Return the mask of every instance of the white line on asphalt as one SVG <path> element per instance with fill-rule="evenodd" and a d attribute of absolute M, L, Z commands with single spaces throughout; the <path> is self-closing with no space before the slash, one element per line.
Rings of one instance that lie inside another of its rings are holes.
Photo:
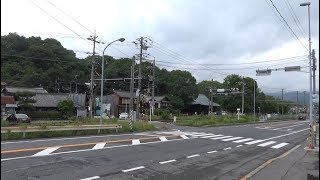
<path fill-rule="evenodd" d="M 258 146 L 263 147 L 276 143 L 276 141 L 270 141 L 263 143 L 258 145 Z"/>
<path fill-rule="evenodd" d="M 215 140 L 219 139 L 230 138 L 234 136 L 223 136 L 221 137 L 211 138 L 209 139 Z"/>
<path fill-rule="evenodd" d="M 54 155 L 66 154 L 82 152 L 92 151 L 96 151 L 93 149 L 81 149 L 83 150 L 78 150 L 62 152 L 52 153 L 47 155 L 47 156 Z M 15 160 L 28 158 L 37 157 L 39 156 L 22 156 L 20 157 L 15 157 L 11 158 L 1 159 L 1 163 L 3 161 Z M 102 148 L 105 149 L 111 149 L 121 147 L 125 147 L 132 146 L 134 145 L 118 145 L 116 146 L 111 146 Z M 146 144 L 154 144 L 162 142 L 160 141 L 156 141 L 152 142 L 140 143 L 141 145 Z M 169 140 L 166 142 L 175 141 L 180 141 L 185 139 L 171 139 L 173 140 Z"/>
<path fill-rule="evenodd" d="M 257 140 L 253 141 L 245 143 L 245 144 L 250 145 L 258 143 L 265 141 L 266 140 Z"/>
<path fill-rule="evenodd" d="M 162 136 L 158 138 L 161 140 L 159 141 L 167 141 L 166 137 Z"/>
<path fill-rule="evenodd" d="M 287 129 L 287 131 L 291 131 L 293 129 Z"/>
<path fill-rule="evenodd" d="M 180 137 L 182 137 L 184 139 L 190 139 L 185 135 L 180 135 Z"/>
<path fill-rule="evenodd" d="M 208 151 L 210 152 L 206 152 L 209 154 L 217 152 L 218 151 Z"/>
<path fill-rule="evenodd" d="M 301 130 L 297 131 L 296 131 L 286 134 L 278 136 L 273 137 L 266 139 L 264 139 L 265 141 L 278 138 L 281 137 L 287 136 L 293 134 L 301 132 L 310 129 L 308 128 L 304 129 Z"/>
<path fill-rule="evenodd" d="M 232 142 L 239 143 L 247 141 L 250 141 L 254 139 L 250 138 L 245 138 L 247 139 L 236 140 L 238 141 L 234 141 Z"/>
<path fill-rule="evenodd" d="M 198 154 L 193 155 L 187 156 L 187 158 L 191 158 L 196 157 L 201 155 Z"/>
<path fill-rule="evenodd" d="M 290 143 L 280 143 L 280 144 L 273 146 L 270 148 L 277 149 L 278 149 L 289 144 Z"/>
<path fill-rule="evenodd" d="M 60 148 L 61 147 L 51 147 L 53 148 L 48 148 L 41 151 L 31 156 L 44 156 L 48 155 L 54 151 Z"/>
<path fill-rule="evenodd" d="M 240 139 L 244 137 L 232 137 L 234 138 L 222 139 L 222 141 L 230 141 Z"/>
<path fill-rule="evenodd" d="M 140 144 L 140 140 L 138 139 L 133 139 L 132 141 L 132 145 L 136 145 Z"/>
<path fill-rule="evenodd" d="M 224 150 L 228 150 L 233 148 L 229 147 L 227 148 L 222 149 Z"/>
<path fill-rule="evenodd" d="M 222 135 L 211 135 L 209 136 L 204 136 L 200 138 L 210 138 L 224 136 Z"/>
<path fill-rule="evenodd" d="M 64 138 L 48 139 L 33 140 L 31 141 L 22 141 L 6 142 L 2 142 L 1 145 L 6 144 L 25 143 L 27 142 L 31 143 L 34 142 L 38 142 L 47 141 L 45 142 L 52 141 L 66 140 L 79 139 L 86 139 L 91 138 L 108 137 L 117 136 L 134 135 L 141 135 L 138 133 L 136 134 L 129 134 L 113 135 L 108 135 L 92 136 L 79 137 L 69 138 Z"/>
<path fill-rule="evenodd" d="M 298 126 L 305 125 L 305 123 L 300 123 L 302 124 L 299 124 L 288 126 L 278 128 L 272 129 L 274 130 L 285 129 L 286 128 Z"/>
<path fill-rule="evenodd" d="M 177 160 L 173 159 L 171 160 L 159 162 L 160 164 L 164 164 L 172 162 L 175 162 Z"/>
<path fill-rule="evenodd" d="M 238 145 L 235 147 L 240 147 L 244 145 L 242 145 Z"/>
<path fill-rule="evenodd" d="M 128 172 L 141 169 L 146 168 L 144 166 L 140 166 L 138 167 L 132 168 L 130 169 L 122 170 L 122 172 Z"/>
<path fill-rule="evenodd" d="M 106 142 L 101 142 L 103 143 L 98 143 L 91 149 L 102 149 L 106 144 Z"/>
<path fill-rule="evenodd" d="M 90 180 L 99 179 L 101 177 L 99 176 L 95 176 L 91 177 L 82 179 L 79 180 Z"/>

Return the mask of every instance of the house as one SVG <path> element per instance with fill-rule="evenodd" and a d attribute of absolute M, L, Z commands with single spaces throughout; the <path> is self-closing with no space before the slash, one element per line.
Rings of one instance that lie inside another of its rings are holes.
<path fill-rule="evenodd" d="M 1 118 L 5 118 L 12 114 L 13 114 L 17 113 L 15 112 L 15 108 L 17 108 L 17 105 L 13 96 L 1 96 Z"/>
<path fill-rule="evenodd" d="M 58 110 L 58 103 L 61 101 L 71 99 L 74 103 L 75 110 L 77 116 L 86 116 L 87 114 L 86 105 L 86 95 L 84 94 L 79 94 L 59 93 L 46 93 L 48 94 L 42 93 L 38 93 L 40 94 L 36 94 L 33 98 L 36 102 L 31 104 L 35 107 L 37 111 L 54 111 Z"/>
<path fill-rule="evenodd" d="M 1 94 L 9 96 L 14 96 L 17 92 L 21 92 L 25 91 L 32 92 L 38 94 L 48 94 L 48 92 L 44 89 L 41 87 L 34 88 L 22 87 L 5 87 L 2 89 L 1 87 Z"/>
<path fill-rule="evenodd" d="M 197 98 L 190 104 L 189 109 L 189 113 L 194 114 L 207 114 L 209 113 L 209 109 L 210 101 L 204 94 L 199 94 Z M 219 104 L 212 102 L 213 110 L 213 111 L 217 111 L 217 110 L 220 106 Z"/>
<path fill-rule="evenodd" d="M 154 104 L 155 102 L 154 107 L 157 108 L 167 108 L 169 105 L 170 104 L 168 98 L 165 96 L 155 96 L 154 99 Z M 149 106 L 152 100 L 152 97 L 147 97 L 145 100 L 145 106 L 149 107 L 151 106 Z"/>

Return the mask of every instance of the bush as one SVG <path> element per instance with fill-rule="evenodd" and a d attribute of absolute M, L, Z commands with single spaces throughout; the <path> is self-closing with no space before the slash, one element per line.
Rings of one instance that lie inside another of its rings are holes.
<path fill-rule="evenodd" d="M 170 115 L 170 111 L 167 109 L 155 109 L 154 111 L 154 115 L 160 116 L 162 118 L 160 119 L 167 120 L 168 120 Z"/>

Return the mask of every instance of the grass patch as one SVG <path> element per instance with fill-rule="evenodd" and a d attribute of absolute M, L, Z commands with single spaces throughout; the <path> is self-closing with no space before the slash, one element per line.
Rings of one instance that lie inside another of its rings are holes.
<path fill-rule="evenodd" d="M 25 138 L 29 139 L 40 138 L 63 137 L 74 136 L 97 135 L 99 130 L 69 130 L 67 131 L 63 131 L 41 132 L 29 132 L 25 134 Z M 77 119 L 79 120 L 62 121 L 64 122 L 55 121 L 41 122 L 36 125 L 44 129 L 48 126 L 52 126 L 77 125 L 90 125 L 99 124 L 100 119 Z M 133 132 L 139 132 L 157 130 L 153 125 L 151 125 L 147 122 L 141 121 L 133 123 Z M 107 119 L 102 122 L 104 124 L 119 124 L 123 127 L 117 130 L 120 133 L 126 133 L 130 132 L 129 122 L 123 121 L 117 121 L 117 119 Z M 1 140 L 11 140 L 22 139 L 22 133 L 16 133 L 9 132 L 1 134 Z M 102 129 L 99 134 L 113 134 L 117 131 L 114 129 Z M 34 124 L 16 124 L 16 126 L 20 126 L 23 128 L 31 125 L 34 126 Z"/>

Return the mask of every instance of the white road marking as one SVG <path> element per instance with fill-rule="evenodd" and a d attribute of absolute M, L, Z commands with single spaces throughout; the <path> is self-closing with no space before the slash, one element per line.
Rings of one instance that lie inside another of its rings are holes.
<path fill-rule="evenodd" d="M 239 143 L 247 141 L 250 141 L 254 139 L 250 138 L 245 138 L 247 139 L 236 140 L 238 141 L 234 141 L 232 142 Z"/>
<path fill-rule="evenodd" d="M 172 162 L 175 162 L 177 160 L 173 159 L 171 160 L 159 162 L 160 164 L 164 164 Z"/>
<path fill-rule="evenodd" d="M 136 145 L 140 144 L 140 140 L 138 139 L 133 139 L 132 141 L 132 145 Z"/>
<path fill-rule="evenodd" d="M 244 145 L 242 145 L 238 145 L 235 147 L 240 147 Z"/>
<path fill-rule="evenodd" d="M 208 134 L 191 134 L 191 136 L 201 137 L 202 136 L 206 136 Z"/>
<path fill-rule="evenodd" d="M 83 150 L 78 150 L 62 152 L 52 153 L 47 155 L 47 156 L 54 155 L 66 154 L 82 152 L 92 151 L 96 151 L 93 149 L 81 149 Z M 40 157 L 38 156 L 22 156 L 20 157 L 15 157 L 11 158 L 1 159 L 1 162 L 6 161 L 21 159 L 31 158 L 36 157 Z M 102 149 L 111 149 L 120 147 L 124 147 L 133 146 L 132 144 L 130 145 L 121 145 L 105 147 Z M 160 141 L 156 141 L 152 142 L 140 143 L 141 145 L 144 144 L 154 144 L 162 142 Z M 173 140 L 169 140 L 166 142 L 173 141 L 180 141 L 185 139 L 171 139 Z"/>
<path fill-rule="evenodd" d="M 145 168 L 144 166 L 140 166 L 138 167 L 133 168 L 124 170 L 121 171 L 125 173 L 126 172 L 128 172 L 133 171 Z"/>
<path fill-rule="evenodd" d="M 167 141 L 166 137 L 162 136 L 158 138 L 161 140 L 159 141 Z"/>
<path fill-rule="evenodd" d="M 258 146 L 263 147 L 276 143 L 276 141 L 270 141 L 263 143 L 258 145 Z"/>
<path fill-rule="evenodd" d="M 240 139 L 244 138 L 242 137 L 232 137 L 234 138 L 222 139 L 222 141 L 230 141 Z"/>
<path fill-rule="evenodd" d="M 60 148 L 61 147 L 51 147 L 53 148 L 48 148 L 41 151 L 31 156 L 44 156 L 48 155 L 54 151 Z"/>
<path fill-rule="evenodd" d="M 297 133 L 307 130 L 309 130 L 309 128 L 305 128 L 307 129 L 301 129 L 303 130 L 296 131 L 286 134 L 278 136 L 273 137 L 266 139 L 264 139 L 265 141 L 278 138 L 286 136 Z"/>
<path fill-rule="evenodd" d="M 196 157 L 201 155 L 197 154 L 194 154 L 196 155 L 187 156 L 187 158 L 191 158 Z"/>
<path fill-rule="evenodd" d="M 291 131 L 293 129 L 287 129 L 287 131 Z"/>
<path fill-rule="evenodd" d="M 284 127 L 276 128 L 272 130 L 286 129 L 284 128 L 286 128 L 298 126 L 305 125 L 305 123 L 300 123 L 302 124 L 298 124 Z"/>
<path fill-rule="evenodd" d="M 106 142 L 101 142 L 103 143 L 98 143 L 91 149 L 100 149 L 104 148 L 104 147 L 106 144 Z"/>
<path fill-rule="evenodd" d="M 180 137 L 182 137 L 184 139 L 190 139 L 185 135 L 180 135 Z"/>
<path fill-rule="evenodd" d="M 253 141 L 245 143 L 245 144 L 250 145 L 258 143 L 265 141 L 266 140 L 257 140 Z"/>
<path fill-rule="evenodd" d="M 277 149 L 278 149 L 289 144 L 290 143 L 280 143 L 280 144 L 273 146 L 270 148 Z"/>
<path fill-rule="evenodd" d="M 90 180 L 99 179 L 101 177 L 99 176 L 95 176 L 91 177 L 82 179 L 79 180 Z"/>
<path fill-rule="evenodd" d="M 229 147 L 227 148 L 222 149 L 224 150 L 228 150 L 233 148 Z"/>
<path fill-rule="evenodd" d="M 211 138 L 209 139 L 215 140 L 219 139 L 230 138 L 234 136 L 223 136 L 221 137 Z"/>
<path fill-rule="evenodd" d="M 204 136 L 200 138 L 210 138 L 224 136 L 222 135 L 211 135 L 209 136 Z"/>
<path fill-rule="evenodd" d="M 210 152 L 206 152 L 209 154 L 217 152 L 218 151 L 208 151 Z"/>

